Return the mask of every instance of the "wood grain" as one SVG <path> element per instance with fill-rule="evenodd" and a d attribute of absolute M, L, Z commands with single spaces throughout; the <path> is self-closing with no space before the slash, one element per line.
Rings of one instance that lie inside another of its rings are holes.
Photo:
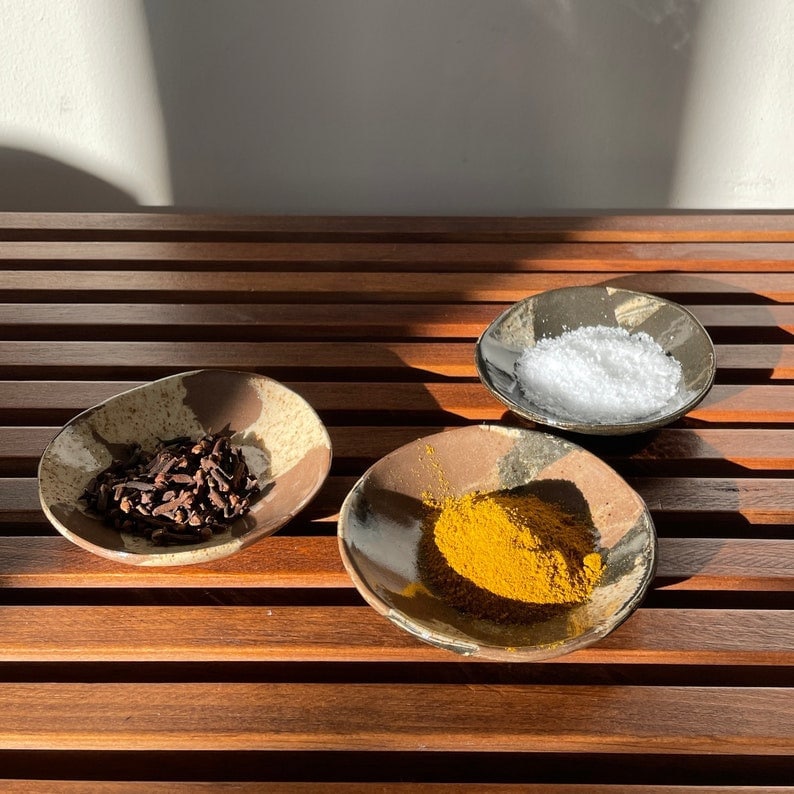
<path fill-rule="evenodd" d="M 663 214 L 645 213 L 626 214 L 592 213 L 586 216 L 519 217 L 299 216 L 223 215 L 194 212 L 187 214 L 178 212 L 92 213 L 66 212 L 60 213 L 10 212 L 0 214 L 0 239 L 75 239 L 74 232 L 88 239 L 166 239 L 170 236 L 188 235 L 188 239 L 205 239 L 214 237 L 251 239 L 288 237 L 292 240 L 383 237 L 388 240 L 401 239 L 461 240 L 472 241 L 548 240 L 556 242 L 594 241 L 711 241 L 724 242 L 783 241 L 794 242 L 794 224 L 790 213 L 760 211 L 695 213 L 667 211 Z"/>
<path fill-rule="evenodd" d="M 496 421 L 508 416 L 507 409 L 487 392 L 479 382 L 440 383 L 384 382 L 299 382 L 284 380 L 285 384 L 300 394 L 318 411 L 326 414 L 325 421 L 330 425 L 334 420 L 327 412 L 348 413 L 360 417 L 372 414 L 412 424 L 417 414 L 430 417 L 433 423 L 460 424 L 451 420 Z M 686 418 L 712 424 L 729 422 L 746 424 L 781 423 L 794 421 L 794 386 L 786 385 L 715 385 L 699 405 L 688 414 Z M 195 349 L 179 365 L 164 367 L 159 375 L 193 368 Z M 116 369 L 129 374 L 130 368 L 122 363 L 117 368 L 110 363 L 95 367 L 103 381 Z M 262 368 L 227 359 L 227 366 L 248 371 L 257 371 Z M 27 363 L 7 367 L 18 376 L 24 376 Z M 79 374 L 86 378 L 93 370 L 87 357 Z M 70 375 L 76 375 L 75 364 L 62 359 L 62 365 L 70 367 Z M 36 402 L 49 398 L 43 396 L 32 400 L 31 408 L 35 408 Z M 150 364 L 146 374 L 156 375 Z M 204 355 L 204 366 L 208 366 L 209 355 Z"/>
<path fill-rule="evenodd" d="M 327 370 L 342 370 L 351 378 L 361 380 L 371 377 L 398 379 L 415 379 L 418 373 L 459 378 L 475 378 L 474 342 L 368 342 L 356 341 L 334 342 L 315 341 L 311 342 L 147 341 L 104 341 L 17 341 L 0 343 L 0 367 L 12 373 L 30 375 L 62 365 L 98 373 L 165 369 L 233 366 L 248 369 L 285 372 L 313 368 L 319 374 Z M 794 345 L 757 345 L 716 345 L 716 356 L 719 373 L 729 377 L 736 372 L 760 374 L 766 380 L 794 380 Z"/>
<path fill-rule="evenodd" d="M 93 300 L 101 302 L 113 296 L 122 302 L 176 301 L 181 302 L 269 302 L 330 303 L 345 301 L 350 303 L 395 302 L 513 302 L 545 290 L 561 287 L 604 284 L 667 296 L 711 296 L 724 303 L 725 296 L 763 298 L 779 302 L 794 302 L 794 272 L 755 272 L 682 274 L 586 272 L 578 273 L 458 273 L 428 272 L 424 269 L 418 273 L 318 272 L 308 278 L 305 272 L 168 271 L 115 270 L 111 272 L 96 270 L 44 270 L 33 273 L 23 270 L 0 271 L 0 299 L 24 302 L 40 302 L 44 297 L 60 301 Z"/>
<path fill-rule="evenodd" d="M 630 439 L 578 439 L 596 453 L 612 460 L 633 460 L 637 466 L 652 462 L 658 465 L 664 462 L 674 465 L 694 460 L 701 465 L 706 461 L 724 460 L 749 469 L 791 469 L 794 456 L 794 430 L 786 428 L 778 429 L 707 428 L 685 429 L 667 427 L 638 443 Z M 31 415 L 39 417 L 41 424 L 48 424 L 47 417 L 56 417 L 62 421 L 116 394 L 141 385 L 143 381 L 65 381 L 4 381 L 0 386 L 0 415 Z M 330 425 L 336 457 L 353 457 L 372 461 L 393 450 L 422 436 L 449 429 L 449 425 L 366 426 L 338 427 Z M 325 389 L 317 388 L 311 395 L 322 412 L 338 405 L 337 401 L 325 396 Z M 46 431 L 37 431 L 27 442 L 19 438 L 19 443 L 45 444 Z M 736 390 L 722 390 L 726 398 L 734 396 Z M 12 445 L 0 443 L 0 450 L 12 450 Z"/>
<path fill-rule="evenodd" d="M 606 438 L 577 439 L 582 445 L 623 472 L 635 474 L 679 473 L 688 469 L 702 474 L 705 466 L 721 464 L 723 469 L 732 473 L 759 471 L 788 471 L 794 466 L 794 430 L 749 429 L 699 429 L 661 428 L 641 444 L 635 439 Z M 354 466 L 358 462 L 368 466 L 394 450 L 419 438 L 453 429 L 449 426 L 332 426 L 328 427 L 336 465 Z M 33 471 L 46 446 L 61 428 L 53 426 L 0 426 L 0 471 Z M 91 406 L 73 408 L 74 414 Z M 49 407 L 48 412 L 59 413 L 59 408 Z M 15 405 L 11 410 L 22 410 L 22 404 Z M 0 417 L 5 409 L 0 402 Z"/>
<path fill-rule="evenodd" d="M 311 607 L 153 606 L 140 607 L 72 606 L 3 607 L 0 628 L 0 662 L 173 662 L 367 662 L 454 661 L 459 658 L 450 652 L 425 644 L 388 622 L 368 607 Z M 749 610 L 641 609 L 617 630 L 597 644 L 559 658 L 559 663 L 794 665 L 794 625 L 787 610 Z"/>
<path fill-rule="evenodd" d="M 317 304 L 309 306 L 290 304 L 190 304 L 152 303 L 144 313 L 138 303 L 94 303 L 88 316 L 83 303 L 0 304 L 0 329 L 6 338 L 31 338 L 31 333 L 50 337 L 56 332 L 59 339 L 72 338 L 79 334 L 89 338 L 101 329 L 103 338 L 166 339 L 172 338 L 235 339 L 244 335 L 265 339 L 342 338 L 375 340 L 382 337 L 447 338 L 476 338 L 509 304 L 359 304 L 353 314 L 348 304 Z M 726 329 L 770 337 L 773 332 L 794 333 L 794 306 L 786 305 L 687 305 L 712 334 Z"/>
<path fill-rule="evenodd" d="M 59 536 L 0 537 L 0 580 L 5 588 L 134 588 L 138 587 L 153 588 L 352 588 L 353 584 L 343 567 L 337 548 L 337 539 L 332 536 L 303 537 L 278 534 L 234 556 L 208 564 L 171 568 L 143 568 L 125 565 L 94 556 Z M 771 540 L 720 538 L 663 538 L 659 538 L 659 553 L 655 589 L 673 591 L 791 592 L 794 588 L 794 540 Z"/>
<path fill-rule="evenodd" d="M 650 478 L 630 478 L 630 482 L 639 492 L 652 512 L 672 514 L 690 514 L 694 511 L 715 515 L 726 514 L 739 515 L 752 524 L 786 524 L 794 520 L 794 491 L 791 480 L 786 478 L 767 478 L 760 480 L 725 478 Z"/>
<path fill-rule="evenodd" d="M 226 794 L 313 794 L 319 789 L 317 782 L 259 782 L 133 781 L 121 781 L 11 780 L 5 779 L 3 783 L 6 794 L 51 794 L 55 790 L 61 794 L 122 794 L 140 792 L 148 794 L 204 794 L 208 792 Z M 331 794 L 422 794 L 682 794 L 682 788 L 676 785 L 610 784 L 477 783 L 333 782 L 322 781 L 322 791 Z M 727 786 L 696 785 L 686 787 L 687 794 L 770 794 L 770 788 L 759 786 Z M 792 794 L 794 787 L 774 786 L 774 794 Z"/>
<path fill-rule="evenodd" d="M 591 244 L 568 242 L 563 245 L 543 242 L 459 243 L 437 241 L 433 243 L 394 242 L 317 243 L 201 242 L 75 242 L 59 240 L 55 242 L 0 242 L 0 261 L 13 262 L 16 266 L 47 265 L 56 261 L 66 269 L 73 263 L 106 263 L 114 269 L 131 263 L 159 267 L 185 263 L 200 269 L 205 262 L 218 270 L 249 265 L 256 267 L 300 265 L 302 269 L 337 269 L 339 263 L 356 270 L 401 270 L 416 271 L 436 268 L 446 271 L 580 271 L 593 272 L 670 270 L 700 272 L 740 272 L 748 270 L 786 272 L 794 255 L 794 244 L 788 242 L 700 243 L 696 244 L 604 243 Z"/>
<path fill-rule="evenodd" d="M 752 526 L 783 525 L 794 522 L 794 489 L 789 478 L 766 478 L 700 477 L 694 478 L 672 477 L 629 477 L 628 482 L 643 498 L 654 516 L 669 519 L 695 519 L 703 521 L 725 520 L 733 516 L 740 517 L 747 530 Z M 42 520 L 37 493 L 37 484 L 34 478 L 0 478 L 0 514 L 6 521 L 29 522 Z M 308 522 L 335 523 L 343 500 L 358 478 L 354 476 L 329 476 L 312 503 L 288 526 L 305 528 Z"/>
<path fill-rule="evenodd" d="M 167 750 L 412 750 L 458 752 L 486 747 L 492 752 L 522 752 L 701 753 L 766 755 L 794 753 L 794 699 L 790 690 L 779 688 L 470 685 L 274 684 L 37 684 L 0 684 L 0 747 L 22 749 L 100 750 L 104 749 Z"/>

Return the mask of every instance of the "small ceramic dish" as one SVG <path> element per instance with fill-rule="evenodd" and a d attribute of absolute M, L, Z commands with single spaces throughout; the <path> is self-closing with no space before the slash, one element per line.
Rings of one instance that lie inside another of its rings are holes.
<path fill-rule="evenodd" d="M 43 510 L 58 531 L 76 544 L 100 556 L 133 565 L 160 566 L 200 563 L 225 557 L 276 531 L 306 506 L 328 476 L 332 454 L 328 431 L 305 399 L 278 382 L 257 374 L 219 370 L 196 370 L 157 380 L 123 393 L 81 413 L 66 424 L 43 452 L 38 471 L 39 495 Z M 139 443 L 144 450 L 153 450 L 159 440 L 184 436 L 195 437 L 227 428 L 232 431 L 231 442 L 241 448 L 250 471 L 258 478 L 261 491 L 248 513 L 209 540 L 194 545 L 158 546 L 143 536 L 118 531 L 87 511 L 81 497 L 89 481 L 115 459 L 119 459 L 131 443 Z"/>
<path fill-rule="evenodd" d="M 656 561 L 656 537 L 652 519 L 642 499 L 618 474 L 598 458 L 569 441 L 547 433 L 498 425 L 480 425 L 457 429 L 419 439 L 385 456 L 365 473 L 344 500 L 338 524 L 339 549 L 344 565 L 360 593 L 376 611 L 424 642 L 465 655 L 503 661 L 541 660 L 588 646 L 616 628 L 637 608 L 654 576 Z M 420 560 L 433 534 L 427 527 L 427 502 L 477 492 L 513 491 L 533 491 L 561 511 L 591 525 L 605 568 L 589 600 L 576 605 L 568 605 L 551 615 L 491 620 L 456 605 L 429 579 Z"/>
<path fill-rule="evenodd" d="M 492 322 L 479 338 L 475 351 L 475 362 L 480 380 L 491 393 L 517 415 L 541 424 L 585 434 L 618 435 L 642 432 L 671 423 L 693 409 L 707 394 L 713 383 L 716 370 L 715 351 L 710 337 L 699 321 L 684 307 L 652 295 L 605 286 L 563 288 L 544 292 L 525 299 L 511 306 Z M 597 325 L 622 328 L 630 333 L 645 332 L 667 353 L 681 364 L 682 376 L 678 393 L 656 412 L 635 420 L 612 423 L 597 423 L 554 414 L 534 402 L 532 396 L 521 389 L 515 373 L 516 364 L 523 351 L 536 345 L 541 338 L 556 338 L 568 330 Z"/>

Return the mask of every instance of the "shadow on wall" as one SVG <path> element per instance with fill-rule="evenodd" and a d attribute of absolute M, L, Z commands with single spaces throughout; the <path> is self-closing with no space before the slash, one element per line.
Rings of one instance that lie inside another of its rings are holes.
<path fill-rule="evenodd" d="M 656 209 L 668 207 L 700 11 L 699 0 L 626 0 L 596 3 L 589 0 L 506 0 L 500 3 L 405 0 L 336 0 L 239 0 L 235 3 L 139 0 L 85 19 L 92 22 L 88 61 L 77 58 L 74 40 L 52 63 L 72 72 L 67 56 L 76 59 L 77 86 L 22 63 L 30 87 L 43 92 L 40 117 L 27 114 L 18 124 L 57 136 L 65 124 L 78 151 L 98 163 L 113 163 L 125 188 L 153 201 L 182 208 L 279 214 L 514 215 L 589 209 Z M 136 202 L 110 185 L 31 152 L 9 150 L 0 163 L 0 209 L 135 210 Z M 91 118 L 85 126 L 94 135 L 81 138 L 63 116 L 70 104 Z M 71 28 L 55 18 L 50 27 L 66 36 Z M 46 45 L 37 20 L 28 21 Z"/>
<path fill-rule="evenodd" d="M 168 142 L 174 201 L 177 206 L 270 213 L 319 214 L 432 214 L 517 215 L 568 209 L 663 208 L 668 203 L 699 9 L 698 0 L 596 2 L 566 0 L 489 3 L 415 0 L 266 2 L 247 0 L 234 3 L 144 0 L 145 12 Z"/>
<path fill-rule="evenodd" d="M 139 205 L 131 195 L 95 176 L 51 158 L 26 150 L 4 147 L 0 147 L 0 211 L 44 212 L 73 211 L 99 212 L 130 211 L 139 209 Z"/>

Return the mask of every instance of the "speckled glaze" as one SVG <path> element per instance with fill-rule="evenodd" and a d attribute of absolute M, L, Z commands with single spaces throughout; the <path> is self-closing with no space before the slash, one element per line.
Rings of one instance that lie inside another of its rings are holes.
<path fill-rule="evenodd" d="M 614 630 L 638 607 L 655 573 L 657 543 L 653 523 L 644 501 L 615 471 L 597 457 L 569 441 L 550 434 L 499 425 L 481 425 L 456 429 L 416 440 L 381 459 L 363 475 L 345 499 L 338 522 L 338 542 L 343 563 L 360 593 L 380 614 L 425 642 L 462 654 L 502 661 L 529 661 L 555 657 L 591 644 Z M 463 614 L 442 601 L 424 586 L 418 564 L 424 500 L 483 491 L 533 487 L 548 501 L 560 504 L 567 512 L 589 518 L 600 538 L 600 548 L 607 567 L 589 602 L 570 608 L 565 614 L 537 623 L 497 623 Z"/>
<path fill-rule="evenodd" d="M 709 335 L 697 319 L 684 307 L 653 295 L 605 286 L 562 288 L 543 292 L 514 304 L 497 317 L 480 336 L 475 348 L 475 362 L 480 380 L 491 393 L 517 415 L 544 425 L 592 435 L 623 435 L 642 432 L 671 423 L 693 409 L 707 394 L 713 383 L 716 370 L 715 351 Z M 555 416 L 533 403 L 530 395 L 522 394 L 515 376 L 515 364 L 522 352 L 544 337 L 556 337 L 567 330 L 596 325 L 625 328 L 629 333 L 644 331 L 681 364 L 683 375 L 679 392 L 659 411 L 642 419 L 614 424 L 581 422 Z"/>
<path fill-rule="evenodd" d="M 194 564 L 225 557 L 278 530 L 307 505 L 327 477 L 332 457 L 329 434 L 313 409 L 303 398 L 278 382 L 261 375 L 221 370 L 198 370 L 174 375 L 122 393 L 76 416 L 58 433 L 41 457 L 38 474 L 39 494 L 44 512 L 61 534 L 95 554 L 132 565 L 157 566 Z M 115 530 L 85 512 L 84 503 L 79 500 L 87 483 L 131 443 L 137 442 L 145 449 L 153 449 L 159 440 L 221 431 L 225 427 L 234 431 L 230 440 L 241 447 L 249 467 L 259 480 L 262 492 L 248 514 L 209 541 L 191 546 L 156 546 L 145 538 Z"/>

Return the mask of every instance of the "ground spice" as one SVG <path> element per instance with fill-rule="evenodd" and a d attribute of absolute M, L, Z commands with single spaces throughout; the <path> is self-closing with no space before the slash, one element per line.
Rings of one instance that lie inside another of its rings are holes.
<path fill-rule="evenodd" d="M 597 550 L 597 534 L 591 522 L 570 513 L 526 489 L 489 493 L 471 493 L 458 498 L 447 498 L 438 503 L 429 503 L 420 550 L 420 568 L 429 587 L 453 606 L 470 614 L 495 620 L 517 621 L 547 619 L 589 598 L 603 571 L 603 561 Z"/>

